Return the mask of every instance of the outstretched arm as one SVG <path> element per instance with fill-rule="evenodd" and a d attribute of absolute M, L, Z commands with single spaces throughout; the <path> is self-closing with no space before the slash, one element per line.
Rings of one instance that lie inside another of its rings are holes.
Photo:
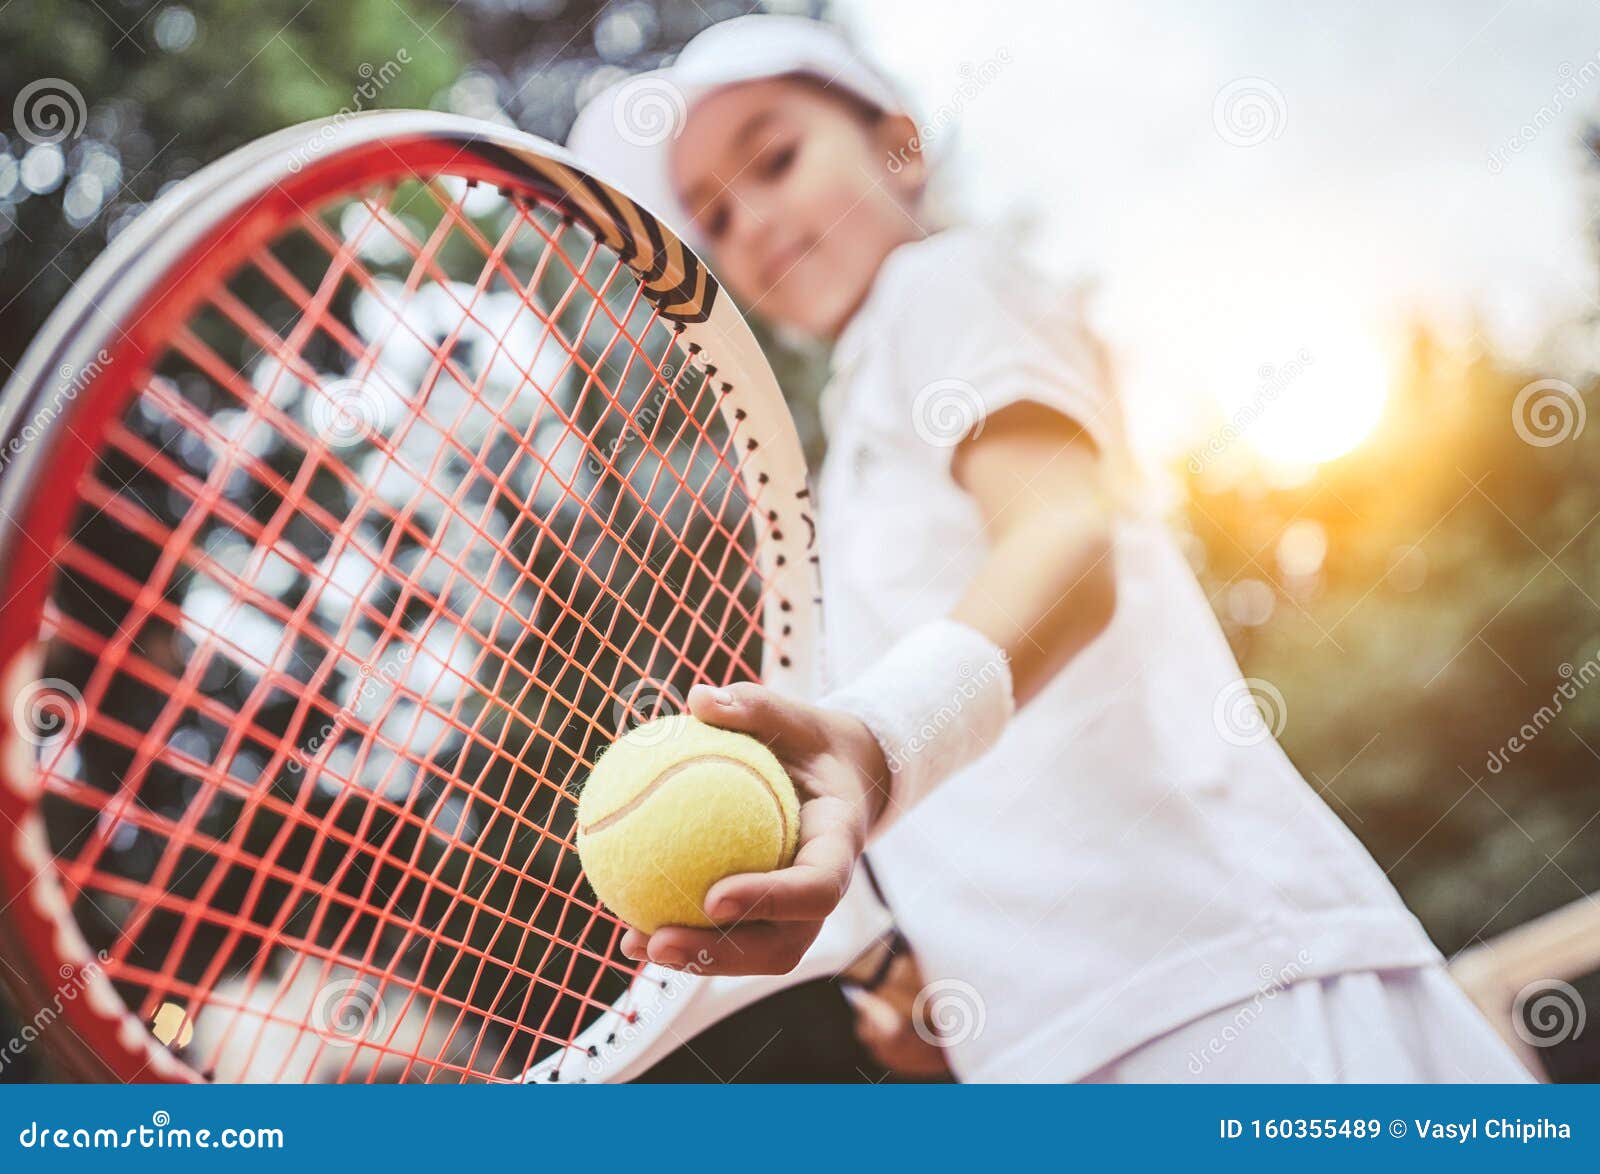
<path fill-rule="evenodd" d="M 1099 457 L 1092 442 L 1067 418 L 1040 405 L 1022 402 L 998 412 L 954 453 L 953 475 L 981 510 L 987 554 L 950 618 L 975 630 L 1006 654 L 1016 703 L 1023 706 L 1109 622 L 1115 605 L 1111 528 L 1100 487 Z M 689 708 L 701 721 L 758 736 L 774 750 L 803 794 L 800 848 L 793 866 L 775 872 L 728 877 L 711 887 L 705 909 L 719 929 L 663 928 L 650 935 L 630 930 L 621 946 L 628 956 L 677 967 L 694 958 L 703 974 L 785 973 L 796 965 L 842 897 L 868 836 L 891 800 L 891 771 L 883 746 L 863 722 L 849 713 L 795 701 L 754 683 L 720 688 L 696 687 L 689 696 Z"/>

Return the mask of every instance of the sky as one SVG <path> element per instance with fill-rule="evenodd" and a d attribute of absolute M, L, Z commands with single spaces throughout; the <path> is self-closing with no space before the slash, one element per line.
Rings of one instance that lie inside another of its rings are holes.
<path fill-rule="evenodd" d="M 1592 212 L 1600 209 L 1600 166 L 1580 138 L 1586 117 L 1600 123 L 1600 9 L 1582 0 L 1461 0 L 1293 6 L 1249 0 L 1220 5 L 1151 0 L 1119 5 L 934 0 L 836 0 L 835 14 L 908 94 L 926 124 L 942 106 L 960 118 L 928 135 L 964 215 L 980 223 L 1023 226 L 1036 258 L 1061 279 L 1095 281 L 1098 325 L 1115 350 L 1140 445 L 1151 454 L 1181 453 L 1230 412 L 1261 397 L 1264 378 L 1301 363 L 1277 442 L 1283 456 L 1311 462 L 1380 409 L 1385 379 L 1409 321 L 1421 316 L 1461 338 L 1474 334 L 1542 374 L 1571 376 L 1572 352 L 1551 346 L 1551 331 L 1597 309 Z"/>

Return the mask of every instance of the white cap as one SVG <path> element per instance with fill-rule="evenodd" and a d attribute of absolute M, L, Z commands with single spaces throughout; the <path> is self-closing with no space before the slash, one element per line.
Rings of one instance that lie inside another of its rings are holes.
<path fill-rule="evenodd" d="M 710 26 L 691 40 L 669 67 L 640 74 L 610 86 L 581 109 L 567 137 L 567 146 L 602 179 L 622 189 L 693 242 L 687 213 L 670 183 L 668 160 L 671 143 L 681 134 L 692 106 L 710 93 L 728 85 L 796 74 L 811 75 L 889 113 L 904 112 L 905 104 L 888 81 L 832 26 L 801 17 L 755 13 Z"/>

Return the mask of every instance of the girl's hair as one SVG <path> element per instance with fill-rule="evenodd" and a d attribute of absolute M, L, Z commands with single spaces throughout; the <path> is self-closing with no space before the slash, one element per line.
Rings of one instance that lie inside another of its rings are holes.
<path fill-rule="evenodd" d="M 846 88 L 834 86 L 824 79 L 809 73 L 797 72 L 783 75 L 783 79 L 801 84 L 843 106 L 866 127 L 874 127 L 887 116 L 887 112 L 877 105 Z"/>

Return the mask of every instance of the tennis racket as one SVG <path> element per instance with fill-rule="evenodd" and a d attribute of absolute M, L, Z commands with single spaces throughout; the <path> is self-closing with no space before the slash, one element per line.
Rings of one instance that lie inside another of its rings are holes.
<path fill-rule="evenodd" d="M 616 950 L 623 929 L 586 886 L 574 849 L 575 797 L 598 753 L 624 730 L 678 706 L 691 684 L 756 679 L 802 694 L 812 687 L 821 600 L 802 450 L 780 393 L 751 333 L 707 269 L 669 228 L 555 146 L 498 126 L 438 114 L 384 111 L 300 126 L 248 145 L 176 186 L 124 230 L 55 312 L 5 388 L 0 457 L 0 970 L 25 1019 L 50 1009 L 37 1043 L 78 1078 L 192 1081 L 581 1081 L 634 1076 L 698 1030 L 781 985 L 839 971 L 887 928 L 887 916 L 858 883 L 797 971 L 779 980 L 700 978 L 629 961 Z"/>

